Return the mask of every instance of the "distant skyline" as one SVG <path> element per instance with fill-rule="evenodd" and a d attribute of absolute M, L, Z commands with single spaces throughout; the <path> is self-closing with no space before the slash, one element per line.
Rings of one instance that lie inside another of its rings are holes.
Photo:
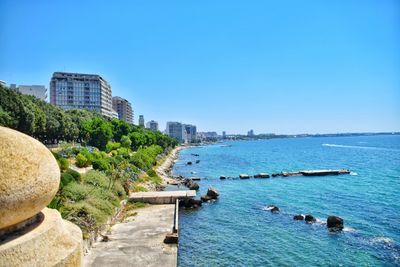
<path fill-rule="evenodd" d="M 159 122 L 160 130 L 164 130 L 168 120 L 197 125 L 198 131 L 224 131 L 228 134 L 245 134 L 252 128 L 256 134 L 263 133 L 285 134 L 400 131 L 400 2 L 396 0 L 280 1 L 129 1 L 23 1 L 1 0 L 0 6 L 0 79 L 8 83 L 48 85 L 54 71 L 61 71 L 99 74 L 111 84 L 114 96 L 121 96 L 132 103 L 137 125 L 139 115 L 144 115 L 146 121 L 154 120 Z"/>

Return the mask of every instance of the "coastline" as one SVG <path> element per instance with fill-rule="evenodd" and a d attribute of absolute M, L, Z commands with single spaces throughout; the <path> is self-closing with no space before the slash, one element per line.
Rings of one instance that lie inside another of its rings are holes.
<path fill-rule="evenodd" d="M 160 184 L 164 187 L 170 184 L 176 183 L 180 181 L 173 178 L 171 172 L 176 160 L 179 156 L 180 151 L 184 149 L 189 148 L 189 146 L 184 146 L 180 145 L 180 146 L 175 147 L 163 160 L 161 164 L 155 168 L 155 170 L 158 176 L 162 179 L 162 184 Z"/>

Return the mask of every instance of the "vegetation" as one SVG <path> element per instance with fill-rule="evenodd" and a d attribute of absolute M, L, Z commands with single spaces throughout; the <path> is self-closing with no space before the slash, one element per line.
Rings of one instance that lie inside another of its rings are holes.
<path fill-rule="evenodd" d="M 60 144 L 59 149 L 53 153 L 61 170 L 60 187 L 55 197 L 49 205 L 50 208 L 58 209 L 63 217 L 80 226 L 86 239 L 90 232 L 105 224 L 115 210 L 130 191 L 148 191 L 140 184 L 150 182 L 158 185 L 161 181 L 152 168 L 156 165 L 157 161 L 162 154 L 168 153 L 170 149 L 177 145 L 177 141 L 159 132 L 149 131 L 120 120 L 107 118 L 95 112 L 86 110 L 64 110 L 40 100 L 32 96 L 27 96 L 0 86 L 0 125 L 12 128 L 27 134 L 46 144 Z M 72 168 L 94 167 L 89 171 L 82 175 Z M 134 208 L 132 203 L 129 207 Z"/>

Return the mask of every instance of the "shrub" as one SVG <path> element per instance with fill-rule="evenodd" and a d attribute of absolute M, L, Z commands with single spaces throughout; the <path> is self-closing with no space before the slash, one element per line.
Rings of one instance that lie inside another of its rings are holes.
<path fill-rule="evenodd" d="M 57 162 L 59 166 L 61 171 L 64 171 L 68 169 L 69 167 L 69 162 L 66 158 L 60 157 L 59 157 L 57 161 Z"/>
<path fill-rule="evenodd" d="M 130 148 L 132 144 L 132 142 L 130 138 L 128 136 L 124 135 L 121 138 L 120 142 L 122 147 L 126 148 Z"/>
<path fill-rule="evenodd" d="M 133 185 L 132 191 L 135 192 L 147 192 L 148 190 L 148 189 L 144 187 L 139 185 L 135 185 L 134 187 Z"/>
<path fill-rule="evenodd" d="M 68 169 L 65 173 L 66 174 L 68 174 L 72 176 L 74 180 L 74 181 L 79 182 L 81 181 L 81 174 L 78 172 L 72 169 Z"/>
<path fill-rule="evenodd" d="M 67 173 L 62 173 L 60 179 L 60 188 L 64 188 L 66 186 L 70 183 L 74 181 L 74 177 L 71 174 Z"/>
<path fill-rule="evenodd" d="M 100 187 L 106 189 L 108 189 L 109 185 L 110 184 L 109 179 L 103 172 L 93 170 L 88 172 L 82 176 L 82 182 L 85 183 L 89 184 L 96 187 Z"/>
<path fill-rule="evenodd" d="M 82 168 L 83 167 L 88 167 L 91 163 L 83 154 L 79 153 L 76 157 L 76 164 L 77 166 Z"/>
<path fill-rule="evenodd" d="M 108 171 L 110 169 L 110 165 L 108 161 L 105 159 L 97 159 L 92 162 L 93 168 L 93 169 L 103 171 Z"/>
<path fill-rule="evenodd" d="M 113 142 L 109 141 L 106 146 L 106 151 L 109 152 L 113 150 L 116 150 L 121 147 L 121 144 L 117 142 Z"/>
<path fill-rule="evenodd" d="M 79 184 L 75 182 L 71 182 L 63 188 L 63 193 L 66 198 L 75 202 L 77 202 L 86 199 L 90 193 L 91 189 L 89 186 L 83 184 Z"/>

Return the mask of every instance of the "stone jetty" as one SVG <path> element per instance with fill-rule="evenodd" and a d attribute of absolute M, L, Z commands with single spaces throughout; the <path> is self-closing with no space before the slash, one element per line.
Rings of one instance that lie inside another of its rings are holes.
<path fill-rule="evenodd" d="M 62 219 L 60 213 L 56 210 L 46 208 L 57 192 L 60 180 L 60 172 L 56 160 L 48 149 L 38 141 L 17 131 L 0 126 L 0 164 L 1 168 L 0 175 L 0 266 L 81 266 L 82 260 L 82 233 L 79 227 Z"/>

